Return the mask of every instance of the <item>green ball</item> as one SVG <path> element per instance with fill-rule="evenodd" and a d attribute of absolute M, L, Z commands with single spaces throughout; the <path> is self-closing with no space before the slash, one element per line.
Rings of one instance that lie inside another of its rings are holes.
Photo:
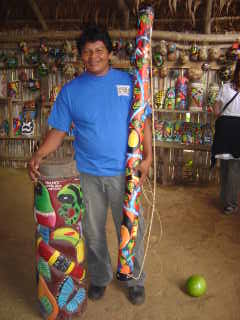
<path fill-rule="evenodd" d="M 189 277 L 186 283 L 186 287 L 187 293 L 191 296 L 195 297 L 199 297 L 203 295 L 206 291 L 207 287 L 206 281 L 203 276 L 197 275 L 191 275 L 193 276 Z"/>

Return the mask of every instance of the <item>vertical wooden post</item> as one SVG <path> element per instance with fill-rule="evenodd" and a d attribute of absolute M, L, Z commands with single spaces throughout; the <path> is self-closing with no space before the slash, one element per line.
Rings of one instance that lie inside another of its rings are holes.
<path fill-rule="evenodd" d="M 212 10 L 213 0 L 206 0 L 205 8 L 204 21 L 204 33 L 207 34 L 211 34 L 211 16 Z"/>

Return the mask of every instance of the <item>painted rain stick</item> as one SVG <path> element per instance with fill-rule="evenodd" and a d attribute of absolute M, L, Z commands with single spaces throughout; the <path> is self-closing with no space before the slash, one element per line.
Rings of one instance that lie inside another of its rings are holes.
<path fill-rule="evenodd" d="M 151 39 L 154 14 L 151 7 L 148 7 L 139 11 L 138 20 L 138 27 L 136 40 L 135 59 L 134 89 L 133 94 L 133 101 L 131 109 L 131 114 L 129 127 L 128 146 L 126 164 L 126 189 L 123 208 L 123 219 L 121 227 L 121 236 L 119 249 L 118 262 L 117 279 L 123 281 L 130 280 L 134 273 L 134 261 L 135 257 L 134 250 L 136 242 L 138 223 L 138 219 L 140 207 L 139 205 L 141 192 L 141 189 L 138 184 L 139 180 L 139 174 L 135 169 L 142 159 L 142 144 L 144 132 L 144 125 L 146 108 L 149 104 L 150 94 L 150 79 Z"/>

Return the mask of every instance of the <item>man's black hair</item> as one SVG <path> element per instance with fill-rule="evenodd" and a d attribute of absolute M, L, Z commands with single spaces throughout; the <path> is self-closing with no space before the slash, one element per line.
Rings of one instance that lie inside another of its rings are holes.
<path fill-rule="evenodd" d="M 111 39 L 107 30 L 101 27 L 94 25 L 90 25 L 92 26 L 87 26 L 83 31 L 78 41 L 77 40 L 77 45 L 80 56 L 82 51 L 82 50 L 86 43 L 89 42 L 93 43 L 94 42 L 98 41 L 102 41 L 106 47 L 109 53 L 112 52 L 112 43 Z"/>

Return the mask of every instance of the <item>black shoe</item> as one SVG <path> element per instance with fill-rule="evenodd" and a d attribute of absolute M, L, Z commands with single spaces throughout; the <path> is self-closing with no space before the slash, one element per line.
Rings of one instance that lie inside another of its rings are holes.
<path fill-rule="evenodd" d="M 98 300 L 102 298 L 104 294 L 106 287 L 104 286 L 98 286 L 90 285 L 89 289 L 88 290 L 88 298 L 92 300 Z"/>
<path fill-rule="evenodd" d="M 128 298 L 131 303 L 135 305 L 140 305 L 144 303 L 145 299 L 145 288 L 142 286 L 132 286 L 134 287 L 129 287 L 128 292 Z"/>
<path fill-rule="evenodd" d="M 238 207 L 237 206 L 233 206 L 229 205 L 225 207 L 224 208 L 223 213 L 226 215 L 230 215 L 236 213 L 238 211 Z"/>

